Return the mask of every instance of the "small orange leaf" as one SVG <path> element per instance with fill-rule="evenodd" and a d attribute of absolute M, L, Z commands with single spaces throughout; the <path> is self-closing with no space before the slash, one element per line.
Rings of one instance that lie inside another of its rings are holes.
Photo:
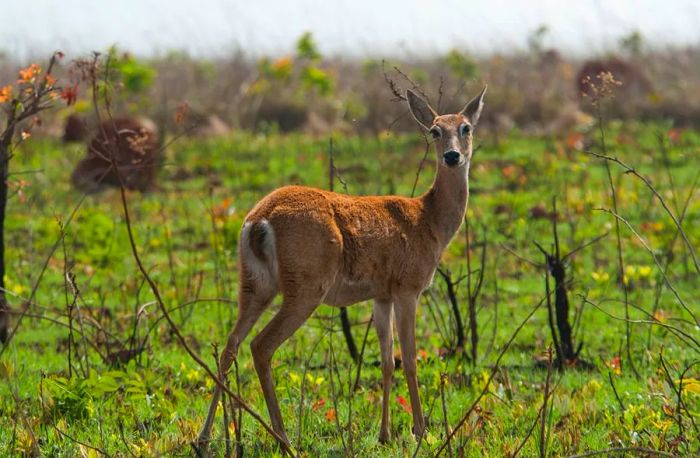
<path fill-rule="evenodd" d="M 12 93 L 12 85 L 8 85 L 1 88 L 0 89 L 0 103 L 4 103 L 8 101 L 11 97 Z"/>
<path fill-rule="evenodd" d="M 668 131 L 668 137 L 671 142 L 674 143 L 678 142 L 681 133 L 679 129 L 673 128 Z"/>
<path fill-rule="evenodd" d="M 180 125 L 181 124 L 187 119 L 189 112 L 189 105 L 185 102 L 181 102 L 177 107 L 175 114 L 175 120 L 176 124 Z"/>
<path fill-rule="evenodd" d="M 41 67 L 35 63 L 24 69 L 19 69 L 19 75 L 20 79 L 17 81 L 20 83 L 27 83 L 32 81 L 37 75 L 41 73 Z"/>

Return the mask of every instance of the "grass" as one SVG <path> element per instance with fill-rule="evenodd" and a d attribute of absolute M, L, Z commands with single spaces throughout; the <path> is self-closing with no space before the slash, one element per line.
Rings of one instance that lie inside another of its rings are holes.
<path fill-rule="evenodd" d="M 173 339 L 131 255 L 117 190 L 86 198 L 70 225 L 67 218 L 82 196 L 70 188 L 68 177 L 83 148 L 39 140 L 25 143 L 13 161 L 13 181 L 26 180 L 22 195 L 13 195 L 8 212 L 8 285 L 16 311 L 28 295 L 63 223 L 66 243 L 50 260 L 33 305 L 0 362 L 0 449 L 7 455 L 30 454 L 33 441 L 46 456 L 99 456 L 94 447 L 113 456 L 176 456 L 192 454 L 190 446 L 206 413 L 213 384 Z M 473 366 L 464 353 L 442 358 L 454 331 L 442 282 L 435 277 L 435 302 L 422 301 L 418 319 L 419 381 L 429 426 L 418 455 L 430 457 L 445 437 L 440 391 L 443 373 L 447 422 L 454 426 L 485 386 L 497 356 L 518 325 L 544 296 L 544 271 L 505 251 L 504 244 L 522 256 L 541 261 L 533 240 L 548 248 L 552 242 L 550 221 L 533 217 L 557 195 L 563 252 L 612 229 L 615 220 L 597 208 L 611 207 L 604 164 L 576 147 L 580 140 L 600 152 L 594 133 L 560 138 L 534 138 L 515 133 L 497 142 L 484 133 L 472 163 L 468 215 L 477 241 L 486 240 L 486 266 L 479 266 L 480 245 L 472 243 L 472 269 L 485 268 L 484 290 L 477 300 L 480 337 L 479 359 Z M 292 183 L 328 187 L 328 139 L 299 135 L 237 133 L 217 140 L 179 140 L 168 150 L 157 193 L 128 195 L 137 241 L 144 260 L 189 344 L 214 367 L 211 343 L 223 344 L 235 318 L 237 236 L 246 211 L 268 191 Z M 700 413 L 700 376 L 695 365 L 684 376 L 682 399 L 688 409 L 678 421 L 677 397 L 663 370 L 660 357 L 662 351 L 676 389 L 681 371 L 698 360 L 698 352 L 662 327 L 632 324 L 632 350 L 641 378 L 635 379 L 624 356 L 624 323 L 581 301 L 582 294 L 611 314 L 623 317 L 622 293 L 616 281 L 616 244 L 612 235 L 575 256 L 569 269 L 571 305 L 581 317 L 575 340 L 583 344 L 582 357 L 596 367 L 591 371 L 573 370 L 552 373 L 552 393 L 543 435 L 536 426 L 520 455 L 537 456 L 541 436 L 551 457 L 615 447 L 646 447 L 688 456 L 700 453 L 692 416 Z M 322 305 L 311 320 L 279 350 L 273 361 L 278 394 L 289 437 L 304 456 L 412 456 L 418 442 L 410 435 L 411 417 L 404 375 L 397 370 L 391 402 L 393 443 L 377 444 L 381 395 L 379 350 L 374 331 L 370 333 L 358 392 L 350 394 L 356 368 L 345 349 L 335 309 Z M 544 306 L 529 320 L 506 353 L 485 395 L 451 445 L 464 456 L 506 456 L 517 448 L 538 416 L 547 372 L 536 365 L 551 341 Z M 650 178 L 678 215 L 700 165 L 700 134 L 691 130 L 674 131 L 669 140 L 668 127 L 655 123 L 608 126 L 609 150 Z M 349 194 L 410 194 L 426 147 L 420 136 L 387 134 L 371 137 L 337 136 L 333 156 Z M 621 213 L 661 255 L 675 235 L 673 223 L 643 184 L 612 165 Z M 659 276 L 652 259 L 626 227 L 621 228 L 631 304 L 650 312 Z M 77 334 L 81 323 L 75 318 L 69 370 L 67 309 L 74 296 L 66 291 L 64 268 L 74 273 L 86 337 L 104 355 L 145 341 L 145 350 L 125 364 L 109 364 Z M 697 314 L 700 291 L 690 258 L 679 239 L 675 244 L 669 277 L 684 299 Z M 264 419 L 268 417 L 246 344 L 239 355 L 241 395 Z M 244 415 L 242 428 L 243 448 L 249 456 L 282 455 L 279 448 L 257 423 Z M 699 328 L 676 321 L 689 318 L 666 287 L 661 294 L 656 320 L 681 327 L 697 339 Z M 464 225 L 442 259 L 455 276 L 466 273 Z M 700 243 L 700 200 L 692 197 L 683 225 L 696 250 Z M 355 339 L 360 343 L 372 306 L 362 303 L 349 309 Z M 419 193 L 429 188 L 435 168 L 429 160 L 415 186 Z M 224 454 L 221 414 L 215 426 L 214 454 Z M 466 317 L 466 285 L 461 282 L 456 293 Z M 660 154 L 658 134 L 665 138 L 667 158 Z M 436 325 L 435 315 L 449 320 L 446 328 Z M 268 310 L 251 334 L 271 318 Z M 649 319 L 633 307 L 632 319 Z M 301 406 L 301 440 L 297 441 Z"/>

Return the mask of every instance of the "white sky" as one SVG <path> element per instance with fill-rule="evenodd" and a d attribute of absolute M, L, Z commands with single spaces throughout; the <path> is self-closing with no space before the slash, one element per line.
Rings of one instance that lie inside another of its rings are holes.
<path fill-rule="evenodd" d="M 640 30 L 647 42 L 658 46 L 700 44 L 700 0 L 488 0 L 484 1 L 464 0 L 255 0 L 0 0 L 0 51 L 21 59 L 61 49 L 71 56 L 105 48 L 113 44 L 141 55 L 161 54 L 171 50 L 182 50 L 196 56 L 222 56 L 239 49 L 253 56 L 291 53 L 295 39 L 307 30 L 313 33 L 324 54 L 379 57 L 406 56 L 413 57 L 445 52 L 453 48 L 478 53 L 526 48 L 528 34 L 544 23 L 550 28 L 546 43 L 565 51 L 582 55 L 599 53 L 616 47 L 618 39 L 636 29 Z"/>

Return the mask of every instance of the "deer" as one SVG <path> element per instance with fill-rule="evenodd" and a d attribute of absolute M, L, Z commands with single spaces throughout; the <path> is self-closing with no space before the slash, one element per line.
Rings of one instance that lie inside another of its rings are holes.
<path fill-rule="evenodd" d="M 403 371 L 407 382 L 413 418 L 413 434 L 420 438 L 425 432 L 425 421 L 421 406 L 417 373 L 415 324 L 417 308 L 421 294 L 431 283 L 443 251 L 457 232 L 465 215 L 468 198 L 468 176 L 472 152 L 473 131 L 481 114 L 486 87 L 457 113 L 440 115 L 423 99 L 410 90 L 405 93 L 409 108 L 418 125 L 432 137 L 437 158 L 436 174 L 430 190 L 415 198 L 396 196 L 351 196 L 303 186 L 285 186 L 273 191 L 258 202 L 245 218 L 240 234 L 239 259 L 240 278 L 237 319 L 220 356 L 220 371 L 225 374 L 237 356 L 239 347 L 263 312 L 280 292 L 283 298 L 279 310 L 250 343 L 254 365 L 269 413 L 272 429 L 290 447 L 275 391 L 270 361 L 277 349 L 305 323 L 321 303 L 338 307 L 344 307 L 373 299 L 373 315 L 380 348 L 383 393 L 379 441 L 384 444 L 390 440 L 389 403 L 395 365 L 393 350 L 393 323 L 397 328 L 402 358 Z M 221 391 L 217 385 L 197 442 L 203 448 L 208 443 Z"/>

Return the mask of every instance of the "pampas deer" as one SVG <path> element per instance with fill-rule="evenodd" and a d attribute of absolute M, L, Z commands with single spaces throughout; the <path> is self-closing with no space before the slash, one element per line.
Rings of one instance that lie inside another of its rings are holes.
<path fill-rule="evenodd" d="M 240 281 L 238 318 L 221 356 L 220 367 L 223 372 L 229 369 L 240 345 L 256 321 L 278 293 L 283 295 L 281 308 L 250 344 L 255 367 L 267 405 L 273 430 L 288 443 L 275 391 L 271 368 L 271 359 L 278 347 L 304 323 L 321 303 L 343 307 L 367 300 L 374 299 L 374 320 L 380 344 L 383 381 L 382 412 L 379 441 L 389 441 L 389 401 L 394 368 L 392 325 L 392 309 L 398 331 L 404 371 L 409 391 L 413 417 L 413 434 L 422 435 L 425 427 L 417 380 L 415 330 L 416 310 L 420 295 L 430 283 L 443 251 L 459 228 L 465 213 L 468 197 L 468 174 L 472 151 L 472 133 L 483 107 L 485 89 L 456 114 L 439 115 L 423 100 L 409 90 L 406 94 L 410 110 L 419 125 L 433 136 L 437 157 L 437 173 L 431 188 L 419 198 L 392 196 L 354 197 L 306 187 L 292 186 L 277 189 L 262 199 L 247 215 L 240 236 Z M 217 387 L 198 442 L 205 445 L 209 438 L 220 394 Z"/>

